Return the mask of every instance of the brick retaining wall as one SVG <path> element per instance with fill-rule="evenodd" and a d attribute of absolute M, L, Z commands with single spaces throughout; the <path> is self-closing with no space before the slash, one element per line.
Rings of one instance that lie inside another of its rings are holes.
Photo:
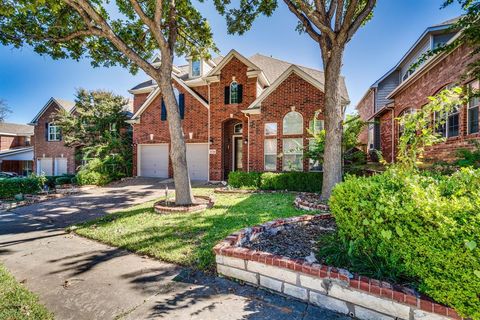
<path fill-rule="evenodd" d="M 332 310 L 365 320 L 392 320 L 396 319 L 415 320 L 432 320 L 463 319 L 452 309 L 436 303 L 426 297 L 417 295 L 408 288 L 395 287 L 388 283 L 361 276 L 352 275 L 348 271 L 318 264 L 309 263 L 303 260 L 289 258 L 240 247 L 243 243 L 256 237 L 261 233 L 271 229 L 280 228 L 287 224 L 308 221 L 314 219 L 330 218 L 330 215 L 306 216 L 278 220 L 242 230 L 229 236 L 213 248 L 216 255 L 217 271 L 220 275 L 241 280 L 253 285 L 258 286 Z"/>

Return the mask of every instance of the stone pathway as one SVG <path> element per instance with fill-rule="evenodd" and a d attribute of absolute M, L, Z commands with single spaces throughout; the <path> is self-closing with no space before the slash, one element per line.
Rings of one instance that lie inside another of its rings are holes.
<path fill-rule="evenodd" d="M 150 179 L 135 179 L 115 186 L 90 190 L 81 194 L 0 213 L 0 261 L 21 281 L 31 290 L 39 295 L 42 303 L 55 314 L 56 319 L 223 319 L 349 319 L 348 317 L 248 286 L 243 286 L 228 280 L 208 275 L 137 255 L 67 233 L 63 229 L 71 224 L 101 216 L 134 204 L 157 198 L 163 194 L 163 185 L 161 181 Z"/>

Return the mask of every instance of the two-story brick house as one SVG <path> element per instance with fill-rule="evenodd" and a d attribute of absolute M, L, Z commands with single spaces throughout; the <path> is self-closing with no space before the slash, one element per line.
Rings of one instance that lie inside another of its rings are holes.
<path fill-rule="evenodd" d="M 319 169 L 317 164 L 303 157 L 302 148 L 308 148 L 310 135 L 307 130 L 315 122 L 318 131 L 323 124 L 324 92 L 324 75 L 322 71 L 297 65 L 260 54 L 247 58 L 233 49 L 226 56 L 208 60 L 189 60 L 188 65 L 175 67 L 172 76 L 182 119 L 187 149 L 187 158 L 191 180 L 225 181 L 230 171 L 284 171 L 293 170 L 306 171 Z M 170 140 L 166 112 L 158 86 L 151 80 L 140 84 L 130 90 L 134 97 L 134 114 L 132 118 L 134 150 L 134 176 L 172 177 L 173 173 L 169 158 Z M 347 105 L 349 100 L 343 77 L 341 83 L 342 104 Z M 316 115 L 318 121 L 312 122 Z"/>
<path fill-rule="evenodd" d="M 443 89 L 450 86 L 459 85 L 468 88 L 478 88 L 479 84 L 478 79 L 464 78 L 468 64 L 479 59 L 479 55 L 473 55 L 472 49 L 465 45 L 461 45 L 449 52 L 443 52 L 429 58 L 416 67 L 412 68 L 424 53 L 441 45 L 451 43 L 459 37 L 461 31 L 451 28 L 458 19 L 453 19 L 443 23 L 427 28 L 419 38 L 398 63 L 371 86 L 356 107 L 362 119 L 371 122 L 368 128 L 360 137 L 361 141 L 371 149 L 380 150 L 385 160 L 389 162 L 395 161 L 399 139 L 402 129 L 397 119 L 404 114 L 420 109 L 429 102 L 428 97 L 434 95 Z M 471 139 L 480 139 L 479 126 L 479 99 L 471 99 L 467 105 L 460 106 L 454 111 L 446 116 L 446 123 L 438 129 L 446 140 L 427 149 L 425 153 L 425 160 L 430 162 L 439 161 L 451 161 L 455 159 L 456 151 L 460 148 L 472 148 Z M 435 121 L 434 114 L 431 121 Z"/>
<path fill-rule="evenodd" d="M 32 138 L 34 131 L 32 126 L 28 125 L 12 123 L 0 123 L 0 171 L 5 172 L 12 172 L 21 175 L 27 175 L 31 173 L 33 169 L 33 155 Z"/>
<path fill-rule="evenodd" d="M 30 124 L 34 126 L 34 137 L 33 141 L 34 153 L 34 166 L 33 170 L 38 174 L 44 174 L 48 176 L 54 175 L 71 174 L 75 173 L 76 168 L 75 153 L 74 148 L 66 147 L 62 139 L 62 135 L 60 127 L 54 123 L 55 114 L 60 110 L 65 110 L 68 112 L 74 112 L 75 103 L 52 97 L 48 101 L 34 118 Z"/>

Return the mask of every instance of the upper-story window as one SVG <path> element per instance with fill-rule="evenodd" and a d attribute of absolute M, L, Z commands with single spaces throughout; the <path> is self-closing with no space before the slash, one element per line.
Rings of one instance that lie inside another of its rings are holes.
<path fill-rule="evenodd" d="M 230 104 L 234 104 L 239 103 L 239 87 L 237 82 L 236 81 L 232 81 L 232 82 L 230 85 Z"/>
<path fill-rule="evenodd" d="M 303 118 L 301 114 L 295 111 L 291 111 L 284 116 L 283 123 L 283 133 L 284 135 L 288 135 L 303 134 Z"/>
<path fill-rule="evenodd" d="M 194 77 L 199 77 L 201 74 L 201 61 L 199 60 L 192 60 L 191 65 L 191 76 Z"/>
<path fill-rule="evenodd" d="M 478 94 L 478 90 L 479 82 L 469 83 L 469 92 L 472 96 L 469 98 L 468 109 L 468 134 L 479 133 L 479 117 L 480 101 L 480 97 L 473 95 L 473 93 Z"/>
<path fill-rule="evenodd" d="M 61 139 L 61 131 L 60 127 L 50 123 L 48 125 L 48 136 L 47 134 L 48 141 L 60 141 Z"/>

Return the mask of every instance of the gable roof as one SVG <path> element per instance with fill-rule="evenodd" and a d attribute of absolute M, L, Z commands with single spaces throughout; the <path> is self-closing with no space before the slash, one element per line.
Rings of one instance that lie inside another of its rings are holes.
<path fill-rule="evenodd" d="M 160 93 L 160 88 L 158 85 L 147 97 L 145 101 L 137 111 L 131 118 L 134 121 L 138 120 L 141 115 L 146 109 Z M 190 94 L 195 98 L 204 106 L 208 109 L 209 109 L 209 104 L 194 91 L 189 87 L 180 79 L 175 75 L 172 75 L 172 79 L 188 92 Z"/>
<path fill-rule="evenodd" d="M 318 89 L 324 92 L 324 81 L 319 81 L 319 79 L 313 76 L 300 67 L 292 64 L 279 76 L 276 79 L 272 85 L 263 91 L 257 99 L 253 102 L 250 105 L 245 112 L 248 113 L 259 108 L 261 104 L 273 91 L 277 89 L 279 85 L 285 81 L 290 75 L 295 74 L 297 75 L 314 86 Z M 343 103 L 345 105 L 349 103 L 348 96 L 342 95 Z"/>
<path fill-rule="evenodd" d="M 49 108 L 52 103 L 56 103 L 58 106 L 71 113 L 75 108 L 75 103 L 67 100 L 51 97 L 45 105 L 35 117 L 29 124 L 35 125 L 43 113 Z"/>
<path fill-rule="evenodd" d="M 13 123 L 6 123 L 2 122 L 1 124 L 0 122 L 0 135 L 21 136 L 32 136 L 34 133 L 34 127 L 30 125 Z"/>

